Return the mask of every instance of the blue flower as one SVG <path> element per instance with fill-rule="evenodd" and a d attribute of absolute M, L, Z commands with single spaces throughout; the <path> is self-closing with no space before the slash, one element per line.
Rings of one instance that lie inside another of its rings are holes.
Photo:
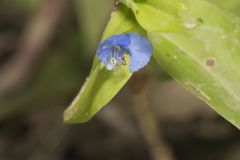
<path fill-rule="evenodd" d="M 126 34 L 119 34 L 113 35 L 103 41 L 99 46 L 97 50 L 97 55 L 101 62 L 105 64 L 106 68 L 109 70 L 111 70 L 120 65 L 126 65 L 126 61 L 125 57 L 124 52 L 128 53 L 130 56 L 130 61 L 129 68 L 131 72 L 134 72 L 145 66 L 149 61 L 152 54 L 153 47 L 152 46 L 150 42 L 142 35 L 134 33 L 128 33 Z"/>

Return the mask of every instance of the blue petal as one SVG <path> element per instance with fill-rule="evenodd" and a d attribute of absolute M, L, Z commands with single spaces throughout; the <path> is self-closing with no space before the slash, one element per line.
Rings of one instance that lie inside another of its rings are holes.
<path fill-rule="evenodd" d="M 130 37 L 131 42 L 130 45 L 125 49 L 129 52 L 130 56 L 130 71 L 133 72 L 134 72 L 142 68 L 149 62 L 150 58 L 152 55 L 153 48 L 150 42 L 143 36 L 139 34 L 138 34 L 131 33 L 126 35 Z"/>
<path fill-rule="evenodd" d="M 108 58 L 110 51 L 111 53 L 111 49 L 112 48 L 108 47 L 105 49 L 98 49 L 97 53 L 99 60 L 105 64 L 109 63 L 108 62 Z"/>
<path fill-rule="evenodd" d="M 152 54 L 152 50 L 153 50 L 151 43 L 142 35 L 134 33 L 128 33 L 126 34 L 112 35 L 101 43 L 98 48 L 97 50 L 97 54 L 101 62 L 105 64 L 107 69 L 110 70 L 115 69 L 116 65 L 120 65 L 124 63 L 120 60 L 122 59 L 125 50 L 130 56 L 130 63 L 129 67 L 131 72 L 134 72 L 145 66 L 149 61 Z M 114 51 L 114 47 L 119 47 L 119 49 Z M 111 60 L 112 57 L 114 60 L 114 64 Z"/>
<path fill-rule="evenodd" d="M 129 45 L 130 44 L 130 40 L 128 35 L 126 34 L 116 34 L 118 35 L 113 35 L 106 39 L 105 41 L 106 41 L 105 43 L 111 44 L 113 46 L 119 46 L 123 48 Z"/>
<path fill-rule="evenodd" d="M 130 41 L 129 36 L 128 36 L 125 34 L 120 34 L 118 35 L 113 35 L 106 39 L 99 45 L 98 50 L 99 51 L 103 51 L 109 49 L 107 48 L 112 48 L 114 46 L 119 46 L 123 48 L 129 45 L 130 43 Z"/>
<path fill-rule="evenodd" d="M 129 45 L 130 44 L 130 40 L 128 36 L 124 34 L 119 34 L 121 35 L 113 35 L 108 38 L 101 43 L 98 48 L 97 51 L 98 59 L 99 57 L 100 61 L 107 65 L 109 63 L 108 61 L 108 57 L 110 53 L 111 55 L 111 49 L 116 46 L 123 48 Z M 116 54 L 122 57 L 124 52 L 122 51 L 120 52 L 119 52 Z"/>

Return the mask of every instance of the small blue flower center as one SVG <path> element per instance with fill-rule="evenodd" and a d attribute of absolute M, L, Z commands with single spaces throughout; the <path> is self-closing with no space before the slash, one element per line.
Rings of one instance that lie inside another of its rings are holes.
<path fill-rule="evenodd" d="M 110 54 L 108 56 L 108 62 L 114 65 L 120 65 L 124 64 L 122 65 L 126 64 L 126 62 L 125 57 L 123 53 L 124 53 L 124 50 L 119 46 L 113 46 L 111 49 Z"/>

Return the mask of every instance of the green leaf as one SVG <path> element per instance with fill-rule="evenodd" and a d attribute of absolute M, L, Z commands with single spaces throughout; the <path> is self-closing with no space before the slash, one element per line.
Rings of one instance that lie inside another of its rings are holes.
<path fill-rule="evenodd" d="M 240 1 L 238 0 L 232 0 L 228 1 L 224 0 L 209 0 L 218 6 L 222 7 L 223 8 L 228 11 L 234 12 L 235 11 L 239 13 Z"/>
<path fill-rule="evenodd" d="M 184 19 L 192 19 L 196 18 L 201 20 L 203 24 L 193 29 L 186 31 L 175 33 L 148 33 L 148 37 L 153 44 L 155 51 L 154 55 L 160 65 L 180 83 L 191 92 L 211 106 L 211 107 L 237 127 L 240 128 L 240 57 L 240 24 L 238 19 L 216 7 L 210 3 L 203 0 L 184 0 L 184 3 L 189 10 L 183 12 L 180 16 Z"/>
<path fill-rule="evenodd" d="M 112 99 L 123 86 L 131 76 L 133 74 L 129 70 L 128 66 L 121 66 L 115 70 L 111 71 L 105 69 L 104 65 L 99 62 L 98 58 L 95 57 L 93 66 L 89 77 L 86 81 L 80 92 L 74 100 L 68 109 L 65 110 L 64 115 L 64 121 L 67 123 L 79 123 L 88 121 L 93 115 Z M 123 6 L 113 13 L 104 33 L 103 38 L 104 39 L 108 37 L 113 34 L 118 34 L 128 32 L 139 32 L 143 33 L 144 32 L 141 28 L 137 23 L 130 9 Z"/>
<path fill-rule="evenodd" d="M 135 0 L 137 1 L 129 0 L 125 0 L 121 1 L 118 1 L 123 3 L 127 6 L 132 9 L 134 13 L 139 24 L 146 30 L 150 32 L 174 32 L 184 30 L 185 28 L 182 23 L 182 20 L 178 17 L 178 12 L 182 10 L 186 10 L 185 6 L 182 4 L 181 0 L 167 0 L 169 1 L 163 0 L 147 0 L 149 1 L 141 0 Z"/>
<path fill-rule="evenodd" d="M 218 6 L 226 10 L 231 12 L 232 13 L 233 13 L 238 16 L 240 16 L 240 9 L 239 11 L 240 7 L 240 1 L 238 0 L 233 0 L 229 1 L 223 0 L 209 0 Z"/>

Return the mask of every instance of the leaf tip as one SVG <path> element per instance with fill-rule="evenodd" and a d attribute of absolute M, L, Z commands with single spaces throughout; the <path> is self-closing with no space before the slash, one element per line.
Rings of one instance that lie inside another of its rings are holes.
<path fill-rule="evenodd" d="M 76 114 L 76 112 L 77 112 L 75 108 L 69 108 L 65 110 L 63 116 L 63 120 L 65 124 L 70 124 L 83 123 L 89 121 L 89 120 L 91 117 L 91 115 L 89 113 L 81 114 L 80 113 L 81 117 Z"/>

